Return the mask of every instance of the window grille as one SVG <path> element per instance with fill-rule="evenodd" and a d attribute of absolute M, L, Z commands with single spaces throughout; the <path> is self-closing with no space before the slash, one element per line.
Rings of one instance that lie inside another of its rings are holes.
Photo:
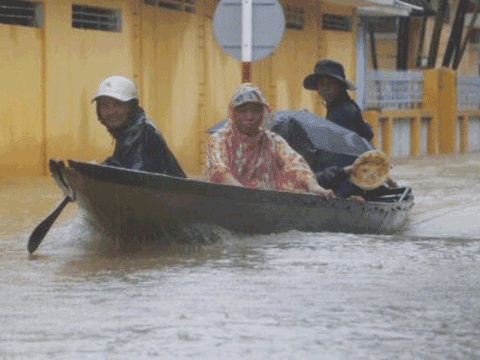
<path fill-rule="evenodd" d="M 323 30 L 349 31 L 351 31 L 352 27 L 351 21 L 350 17 L 332 14 L 323 14 L 322 19 L 322 26 Z"/>
<path fill-rule="evenodd" d="M 144 0 L 145 4 L 157 7 L 164 8 L 171 10 L 192 13 L 196 13 L 196 0 Z"/>
<path fill-rule="evenodd" d="M 25 1 L 0 0 L 0 23 L 14 25 L 34 27 L 42 27 L 43 20 L 42 11 L 42 5 L 41 3 Z"/>
<path fill-rule="evenodd" d="M 303 7 L 299 7 L 292 5 L 285 5 L 284 9 L 286 20 L 286 28 L 297 30 L 303 30 L 305 21 L 304 17 L 305 11 Z"/>
<path fill-rule="evenodd" d="M 367 24 L 367 29 L 369 32 L 380 33 L 397 34 L 397 18 L 393 17 L 369 17 L 366 22 Z"/>
<path fill-rule="evenodd" d="M 98 30 L 102 31 L 121 32 L 121 11 L 116 9 L 103 8 L 80 5 L 72 5 L 72 27 L 82 29 Z"/>
<path fill-rule="evenodd" d="M 476 76 L 457 76 L 457 108 L 462 109 L 480 109 L 480 77 Z"/>
<path fill-rule="evenodd" d="M 377 71 L 368 71 L 366 77 L 366 97 L 367 101 L 366 108 L 387 109 L 414 109 L 421 108 L 423 100 L 423 71 L 405 71 L 383 70 Z"/>

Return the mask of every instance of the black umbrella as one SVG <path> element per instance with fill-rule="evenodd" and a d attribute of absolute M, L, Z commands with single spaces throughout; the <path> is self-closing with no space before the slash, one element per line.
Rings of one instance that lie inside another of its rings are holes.
<path fill-rule="evenodd" d="M 271 130 L 277 133 L 285 139 L 291 147 L 303 156 L 314 172 L 320 171 L 330 166 L 334 165 L 342 167 L 352 164 L 358 156 L 367 151 L 373 150 L 372 145 L 365 139 L 356 133 L 350 130 L 336 124 L 306 110 L 283 110 L 274 112 L 274 120 Z"/>
<path fill-rule="evenodd" d="M 273 123 L 271 130 L 275 132 L 284 138 L 294 150 L 301 154 L 309 164 L 314 172 L 321 171 L 326 168 L 333 165 L 343 167 L 352 164 L 359 155 L 367 151 L 373 150 L 372 145 L 368 141 L 352 131 L 327 120 L 324 118 L 306 110 L 281 110 L 273 113 Z M 212 134 L 224 127 L 226 120 L 222 120 L 207 130 L 207 133 Z"/>
<path fill-rule="evenodd" d="M 217 123 L 208 129 L 207 130 L 206 132 L 209 134 L 212 134 L 216 132 L 224 127 L 227 121 L 227 119 L 225 119 Z"/>

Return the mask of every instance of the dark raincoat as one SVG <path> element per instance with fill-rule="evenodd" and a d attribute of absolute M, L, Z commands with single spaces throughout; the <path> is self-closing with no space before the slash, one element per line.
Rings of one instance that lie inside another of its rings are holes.
<path fill-rule="evenodd" d="M 331 166 L 321 171 L 315 173 L 316 178 L 319 185 L 326 189 L 330 189 L 334 191 L 335 195 L 339 197 L 344 198 L 354 195 L 357 195 L 365 197 L 365 191 L 364 191 L 350 182 L 342 167 L 335 166 Z"/>
<path fill-rule="evenodd" d="M 275 114 L 275 121 L 271 129 L 285 139 L 289 145 L 305 159 L 315 174 L 318 184 L 324 188 L 333 190 L 336 196 L 344 198 L 354 195 L 365 196 L 365 192 L 351 183 L 342 168 L 351 164 L 360 153 L 370 150 L 372 144 L 347 130 L 324 119 L 306 111 L 280 111 Z"/>
<path fill-rule="evenodd" d="M 342 167 L 335 166 L 331 166 L 322 171 L 315 173 L 319 185 L 326 189 L 332 189 L 337 197 L 346 198 L 353 195 L 361 196 L 366 200 L 373 199 L 379 196 L 385 195 L 390 193 L 389 189 L 385 184 L 376 189 L 365 191 L 350 182 Z"/>
<path fill-rule="evenodd" d="M 153 123 L 147 118 L 143 109 L 137 107 L 133 114 L 132 118 L 127 127 L 120 130 L 109 130 L 115 140 L 115 145 L 114 154 L 103 162 L 104 165 L 120 167 L 137 170 L 163 174 L 184 178 L 186 177 L 184 172 L 168 147 L 165 141 Z"/>
<path fill-rule="evenodd" d="M 374 135 L 370 126 L 363 120 L 360 108 L 358 106 L 350 97 L 346 91 L 342 91 L 336 99 L 331 103 L 327 105 L 327 110 L 326 119 L 335 123 L 336 124 L 355 132 L 370 142 Z"/>

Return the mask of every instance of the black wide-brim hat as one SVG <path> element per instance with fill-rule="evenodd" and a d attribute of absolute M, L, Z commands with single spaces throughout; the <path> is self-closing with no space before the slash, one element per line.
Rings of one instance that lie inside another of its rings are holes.
<path fill-rule="evenodd" d="M 348 90 L 356 90 L 356 86 L 345 78 L 345 72 L 342 64 L 332 60 L 321 60 L 316 63 L 314 70 L 314 73 L 307 76 L 304 80 L 303 85 L 305 89 L 310 90 L 317 90 L 317 82 L 320 77 L 325 76 L 335 79 L 344 84 Z"/>

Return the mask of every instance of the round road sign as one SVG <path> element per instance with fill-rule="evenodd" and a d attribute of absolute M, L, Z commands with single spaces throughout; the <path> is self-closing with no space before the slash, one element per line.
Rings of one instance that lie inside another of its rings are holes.
<path fill-rule="evenodd" d="M 213 23 L 213 28 L 214 36 L 217 42 L 228 55 L 238 60 L 245 61 L 255 61 L 265 57 L 272 53 L 274 49 L 278 46 L 283 36 L 285 28 L 285 18 L 282 7 L 277 0 L 221 0 L 217 6 L 214 14 Z"/>

